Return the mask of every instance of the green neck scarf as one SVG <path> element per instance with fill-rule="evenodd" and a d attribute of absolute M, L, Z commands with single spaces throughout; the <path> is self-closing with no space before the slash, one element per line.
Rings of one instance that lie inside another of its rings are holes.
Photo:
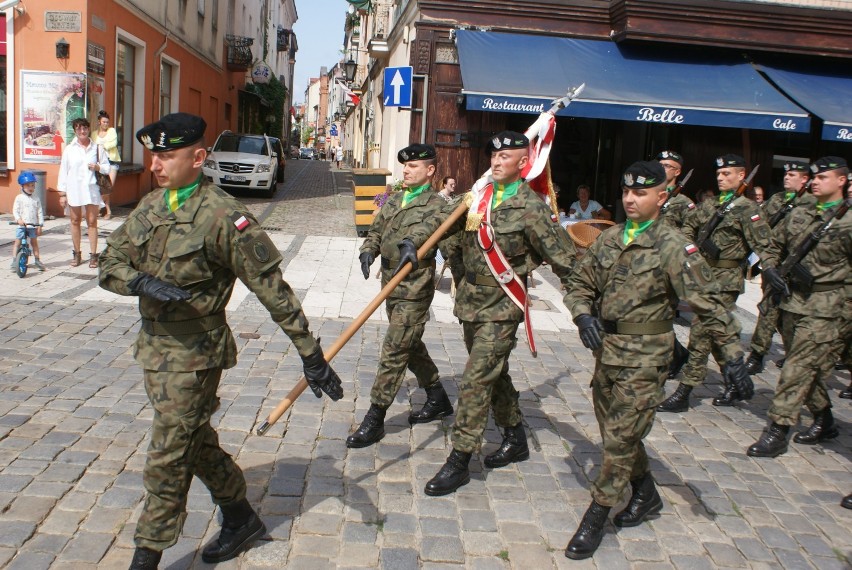
<path fill-rule="evenodd" d="M 672 185 L 674 186 L 668 186 L 666 187 L 666 191 L 671 194 L 676 187 L 676 185 Z"/>
<path fill-rule="evenodd" d="M 195 182 L 188 185 L 177 188 L 167 189 L 165 193 L 165 200 L 170 212 L 173 212 L 180 208 L 199 186 L 201 181 L 201 175 Z"/>
<path fill-rule="evenodd" d="M 785 201 L 789 201 L 798 193 L 796 192 L 786 192 L 785 195 Z"/>
<path fill-rule="evenodd" d="M 521 184 L 522 180 L 518 179 L 516 181 L 506 185 L 501 184 L 494 182 L 494 193 L 492 199 L 492 209 L 498 206 L 503 202 L 516 195 Z"/>
<path fill-rule="evenodd" d="M 405 207 L 427 189 L 431 186 L 427 183 L 420 186 L 408 188 L 404 189 L 404 194 L 402 200 L 402 207 Z"/>
<path fill-rule="evenodd" d="M 725 191 L 722 191 L 719 196 L 719 203 L 720 205 L 725 203 L 726 202 L 733 196 L 734 192 L 733 190 L 729 190 Z"/>
<path fill-rule="evenodd" d="M 842 203 L 844 199 L 840 199 L 835 201 L 829 202 L 817 202 L 816 207 L 818 212 L 822 213 L 826 210 L 834 207 Z"/>
<path fill-rule="evenodd" d="M 628 245 L 639 235 L 644 232 L 653 224 L 654 220 L 653 219 L 639 223 L 628 220 L 625 224 L 623 235 L 623 241 L 624 245 Z"/>

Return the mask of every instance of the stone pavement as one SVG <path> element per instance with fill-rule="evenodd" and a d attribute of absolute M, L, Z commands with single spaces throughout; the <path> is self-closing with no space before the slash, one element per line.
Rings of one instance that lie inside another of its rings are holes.
<path fill-rule="evenodd" d="M 572 568 L 849 568 L 852 557 L 852 513 L 838 506 L 842 496 L 852 491 L 852 411 L 848 400 L 834 400 L 842 436 L 823 446 L 791 445 L 788 453 L 772 461 L 747 458 L 744 450 L 760 434 L 779 371 L 771 364 L 756 380 L 757 394 L 751 402 L 729 410 L 709 405 L 721 381 L 715 365 L 691 412 L 659 415 L 646 443 L 666 505 L 659 518 L 635 528 L 608 531 L 594 559 L 570 562 L 562 552 L 590 500 L 587 490 L 600 462 L 598 431 L 591 404 L 592 355 L 582 346 L 547 268 L 536 272 L 535 309 L 539 358 L 533 359 L 521 340 L 510 362 L 533 449 L 530 461 L 490 471 L 475 457 L 471 483 L 446 498 L 426 498 L 422 488 L 447 457 L 452 420 L 409 428 L 407 412 L 426 398 L 409 377 L 388 414 L 387 435 L 377 446 L 348 451 L 344 439 L 365 414 L 386 320 L 380 309 L 332 361 L 344 383 L 345 397 L 336 403 L 306 393 L 264 437 L 253 431 L 294 384 L 301 372 L 299 356 L 253 295 L 238 286 L 227 312 L 240 349 L 238 366 L 224 373 L 220 390 L 223 405 L 214 418 L 222 442 L 247 474 L 250 500 L 258 507 L 270 533 L 265 541 L 220 568 L 422 568 L 519 569 Z M 134 298 L 121 298 L 98 289 L 93 270 L 69 267 L 67 220 L 54 220 L 41 240 L 48 271 L 20 279 L 6 269 L 0 278 L 0 568 L 126 568 L 132 555 L 132 535 L 143 495 L 141 474 L 152 413 L 141 383 L 142 375 L 130 352 L 139 321 Z M 329 169 L 329 163 L 293 160 L 274 200 L 244 199 L 284 254 L 284 274 L 302 300 L 313 329 L 329 345 L 379 290 L 378 279 L 363 280 L 358 264 L 347 172 Z M 466 358 L 459 327 L 452 318 L 448 276 L 441 281 L 424 339 L 454 400 Z M 196 551 L 218 533 L 220 520 L 204 488 L 196 480 L 191 490 L 186 524 L 178 545 L 166 551 L 161 568 L 204 568 Z M 738 310 L 746 342 L 753 327 L 758 285 L 750 283 Z M 833 395 L 849 380 L 848 372 L 837 373 L 828 381 Z M 487 454 L 501 439 L 491 423 L 483 446 Z M 101 225 L 105 234 L 123 221 L 120 216 Z M 678 326 L 678 335 L 685 340 L 689 329 Z M 0 239 L 5 262 L 10 248 Z"/>

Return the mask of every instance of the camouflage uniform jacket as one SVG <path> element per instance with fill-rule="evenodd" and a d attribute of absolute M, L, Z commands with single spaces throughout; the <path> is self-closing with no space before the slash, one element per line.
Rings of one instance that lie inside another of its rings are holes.
<path fill-rule="evenodd" d="M 771 232 L 763 213 L 753 201 L 743 196 L 734 199 L 734 206 L 709 237 L 720 248 L 720 260 L 743 262 L 753 250 L 760 258 L 764 266 L 773 265 L 773 260 L 767 257 Z M 719 201 L 704 201 L 688 215 L 682 230 L 690 241 L 695 241 L 704 226 L 714 215 Z M 744 292 L 744 277 L 741 267 L 725 268 L 712 267 L 713 274 L 722 292 Z"/>
<path fill-rule="evenodd" d="M 576 259 L 576 248 L 564 230 L 553 218 L 550 209 L 524 182 L 519 188 L 517 194 L 499 204 L 491 213 L 491 221 L 496 242 L 515 272 L 523 279 L 545 260 L 566 288 Z M 486 262 L 485 256 L 477 241 L 477 232 L 461 229 L 458 246 L 452 249 L 449 259 L 456 277 L 455 268 L 464 268 L 457 281 L 454 315 L 466 322 L 523 321 L 523 311 L 517 307 L 497 284 Z M 492 281 L 493 285 L 471 284 L 467 275 L 486 281 Z"/>
<path fill-rule="evenodd" d="M 782 209 L 786 201 L 785 191 L 781 191 L 774 194 L 760 206 L 763 212 L 767 225 L 770 220 L 776 213 Z M 794 206 L 806 206 L 815 204 L 816 200 L 812 194 L 806 193 L 801 197 L 794 200 Z M 787 217 L 791 214 L 788 212 Z"/>
<path fill-rule="evenodd" d="M 682 228 L 688 213 L 697 207 L 690 198 L 680 193 L 669 200 L 664 211 L 661 210 L 659 220 L 664 222 L 669 225 L 678 229 Z"/>
<path fill-rule="evenodd" d="M 279 270 L 282 257 L 272 241 L 243 205 L 213 184 L 204 183 L 173 213 L 164 202 L 164 189 L 158 189 L 145 196 L 123 225 L 112 233 L 100 258 L 99 286 L 120 295 L 134 295 L 127 285 L 142 271 L 184 289 L 193 296 L 186 302 L 163 302 L 140 295 L 139 308 L 143 320 L 165 322 L 164 327 L 176 327 L 167 323 L 193 320 L 218 314 L 223 315 L 237 277 L 243 282 L 269 311 L 273 319 L 290 338 L 301 356 L 308 356 L 319 346 L 308 330 L 308 323 L 297 298 Z M 236 364 L 236 345 L 229 326 L 223 324 L 209 331 L 190 334 L 153 334 L 140 330 L 133 354 L 144 369 L 160 371 L 190 371 L 217 367 L 230 368 Z M 234 224 L 242 215 L 249 223 L 241 232 Z"/>
<path fill-rule="evenodd" d="M 739 352 L 738 339 L 739 325 L 725 309 L 710 268 L 694 246 L 677 230 L 665 224 L 654 223 L 649 229 L 638 235 L 628 246 L 623 244 L 623 224 L 608 228 L 590 247 L 577 264 L 565 302 L 574 317 L 583 314 L 593 314 L 593 304 L 597 302 L 600 309 L 598 315 L 603 320 L 630 323 L 642 323 L 673 320 L 679 299 L 686 301 L 723 348 L 727 361 L 736 357 Z M 674 332 L 641 335 L 605 334 L 600 361 L 605 364 L 626 367 L 666 366 L 670 361 Z"/>
<path fill-rule="evenodd" d="M 841 286 L 831 290 L 814 292 L 808 295 L 792 287 L 792 296 L 781 303 L 780 307 L 788 312 L 825 318 L 841 318 L 843 314 L 842 308 L 849 294 L 852 272 L 849 265 L 852 260 L 852 214 L 848 213 L 841 219 L 835 221 L 816 246 L 801 260 L 801 264 L 810 272 L 815 284 L 830 286 L 835 283 Z M 825 216 L 813 205 L 794 208 L 774 230 L 771 244 L 772 254 L 781 259 L 794 252 L 807 237 L 824 222 Z"/>
<path fill-rule="evenodd" d="M 404 208 L 400 205 L 405 192 L 394 192 L 379 210 L 368 231 L 367 236 L 360 249 L 360 253 L 369 252 L 379 261 L 379 255 L 389 260 L 389 269 L 382 268 L 382 286 L 386 285 L 399 263 L 400 256 L 398 245 L 405 238 L 410 239 L 418 249 L 427 241 L 446 218 L 452 207 L 431 188 L 427 188 Z M 435 270 L 433 262 L 437 248 L 432 248 L 419 263 L 419 268 L 411 273 L 394 289 L 389 298 L 394 299 L 417 300 L 423 299 L 431 300 L 434 295 L 434 284 Z"/>

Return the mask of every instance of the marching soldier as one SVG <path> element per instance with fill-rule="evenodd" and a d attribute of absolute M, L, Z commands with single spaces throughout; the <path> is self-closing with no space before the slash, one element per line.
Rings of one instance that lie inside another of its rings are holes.
<path fill-rule="evenodd" d="M 431 145 L 413 144 L 399 151 L 397 160 L 403 164 L 404 191 L 395 193 L 379 210 L 360 249 L 361 268 L 365 279 L 369 277 L 370 266 L 377 257 L 381 257 L 383 287 L 406 262 L 412 262 L 413 270 L 385 301 L 389 323 L 383 344 L 375 381 L 371 391 L 371 405 L 358 429 L 348 437 L 346 443 L 348 448 L 364 448 L 380 440 L 385 436 L 384 423 L 385 415 L 400 388 L 407 368 L 414 373 L 420 387 L 426 390 L 427 400 L 422 409 L 409 415 L 409 424 L 426 423 L 452 414 L 454 409 L 439 379 L 439 372 L 421 339 L 429 316 L 429 309 L 434 296 L 435 250 L 430 251 L 419 264 L 416 251 L 435 231 L 446 216 L 444 210 L 448 204 L 430 186 L 436 170 L 436 151 Z"/>
<path fill-rule="evenodd" d="M 838 362 L 838 366 L 843 366 L 852 377 L 852 274 L 850 274 L 850 279 L 846 285 L 846 300 L 844 308 L 845 314 L 844 318 L 842 322 L 841 330 L 837 344 Z M 850 385 L 839 393 L 839 398 L 844 399 L 852 399 L 852 381 L 850 381 Z M 847 199 L 852 199 L 852 174 L 849 173 L 846 193 Z M 849 498 L 850 505 L 846 508 L 852 508 L 852 494 Z"/>
<path fill-rule="evenodd" d="M 780 296 L 782 338 L 785 344 L 786 358 L 768 414 L 771 423 L 758 440 L 748 449 L 747 454 L 754 457 L 775 457 L 787 451 L 789 429 L 798 423 L 801 406 L 805 405 L 813 416 L 813 423 L 794 437 L 793 442 L 809 445 L 837 437 L 839 433 L 831 412 L 831 404 L 825 381 L 834 363 L 834 354 L 847 293 L 846 289 L 852 280 L 852 216 L 844 215 L 845 187 L 849 170 L 845 159 L 826 155 L 810 165 L 813 178 L 811 188 L 817 204 L 794 209 L 773 233 L 771 254 L 779 258 L 804 255 L 789 275 L 789 287 L 786 281 L 769 283 L 772 292 Z M 799 250 L 817 229 L 824 228 L 829 219 L 832 223 L 810 251 Z"/>
<path fill-rule="evenodd" d="M 656 160 L 665 168 L 666 180 L 666 190 L 669 196 L 664 205 L 660 210 L 659 219 L 679 230 L 683 227 L 687 215 L 696 208 L 691 199 L 680 192 L 672 195 L 677 186 L 677 179 L 681 174 L 683 166 L 683 157 L 677 152 L 669 150 L 664 150 L 657 155 Z M 675 338 L 672 358 L 667 377 L 671 379 L 677 376 L 689 357 L 689 351 Z"/>
<path fill-rule="evenodd" d="M 717 184 L 721 192 L 718 203 L 720 209 L 724 203 L 733 206 L 706 239 L 706 244 L 697 243 L 712 271 L 714 280 L 718 282 L 726 309 L 731 312 L 735 309 L 736 299 L 744 290 L 744 278 L 741 266 L 752 250 L 766 261 L 765 253 L 769 245 L 770 230 L 757 205 L 750 199 L 735 193 L 745 181 L 745 160 L 738 155 L 729 154 L 716 158 Z M 718 346 L 702 322 L 696 318 L 692 323 L 688 347 L 689 359 L 683 369 L 681 382 L 674 393 L 657 408 L 662 412 L 686 412 L 689 407 L 689 395 L 694 388 L 703 382 L 707 373 L 707 363 L 710 352 L 721 367 L 726 361 Z M 717 212 L 717 206 L 709 201 L 702 203 L 687 219 L 682 231 L 689 240 L 697 240 Z M 726 382 L 725 391 L 712 400 L 714 406 L 732 406 L 740 398 L 735 385 Z M 771 268 L 764 271 L 764 279 L 781 279 Z M 723 379 L 728 375 L 723 372 Z"/>
<path fill-rule="evenodd" d="M 145 388 L 154 411 L 148 455 L 142 476 L 147 495 L 136 529 L 134 555 L 130 570 L 156 569 L 164 549 L 176 544 L 184 523 L 187 497 L 193 475 L 202 481 L 223 513 L 222 533 L 202 551 L 202 559 L 209 564 L 232 559 L 266 533 L 265 526 L 246 499 L 246 483 L 242 472 L 230 455 L 221 448 L 209 420 L 220 404 L 216 393 L 223 370 L 236 366 L 236 345 L 224 311 L 237 277 L 254 293 L 291 340 L 303 361 L 306 380 L 318 398 L 323 391 L 336 401 L 343 395 L 340 379 L 325 360 L 319 342 L 312 336 L 299 302 L 278 268 L 282 258 L 272 241 L 242 204 L 204 179 L 201 171 L 206 155 L 203 138 L 206 125 L 202 117 L 176 112 L 140 129 L 135 137 L 152 152 L 151 170 L 161 188 L 146 195 L 124 224 L 112 233 L 100 258 L 99 286 L 120 295 L 138 295 L 142 324 L 133 353 L 143 368 Z"/>
<path fill-rule="evenodd" d="M 596 364 L 592 382 L 594 410 L 602 435 L 602 467 L 591 488 L 592 502 L 564 554 L 575 560 L 589 558 L 599 546 L 609 510 L 620 501 L 629 483 L 633 493 L 627 507 L 613 517 L 616 527 L 634 527 L 661 510 L 664 504 L 656 489 L 642 440 L 653 427 L 656 406 L 666 397 L 663 390 L 673 339 L 673 321 L 678 298 L 688 302 L 707 331 L 714 335 L 727 364 L 725 372 L 746 400 L 752 396 L 753 385 L 745 370 L 738 337 L 739 326 L 729 314 L 711 270 L 694 245 L 669 224 L 658 223 L 659 210 L 667 196 L 664 170 L 658 162 L 636 162 L 624 172 L 622 201 L 628 222 L 606 230 L 590 247 L 577 265 L 566 299 L 584 345 L 594 351 Z M 592 313 L 595 305 L 600 307 L 597 317 Z"/>
<path fill-rule="evenodd" d="M 431 496 L 447 495 L 470 481 L 469 464 L 473 453 L 479 450 L 488 419 L 489 408 L 493 409 L 495 423 L 505 431 L 502 444 L 496 452 L 485 457 L 484 463 L 489 469 L 528 459 L 529 452 L 516 390 L 509 374 L 508 358 L 516 343 L 516 334 L 519 324 L 525 317 L 525 301 L 527 276 L 545 260 L 566 287 L 576 254 L 574 246 L 548 207 L 521 178 L 521 170 L 527 165 L 529 140 L 521 133 L 504 131 L 492 138 L 486 149 L 491 155 L 492 183 L 475 196 L 459 246 L 451 250 L 449 257 L 454 276 L 458 281 L 454 312 L 461 322 L 469 357 L 460 385 L 458 408 L 452 434 L 453 450 L 437 474 L 426 484 L 425 493 Z M 502 266 L 496 278 L 488 264 Z M 528 325 L 527 335 L 533 335 Z"/>
<path fill-rule="evenodd" d="M 782 220 L 788 204 L 792 206 L 813 204 L 815 201 L 811 195 L 804 192 L 809 179 L 809 169 L 806 163 L 794 161 L 784 163 L 785 174 L 783 180 L 784 192 L 779 192 L 771 196 L 762 206 L 763 214 L 771 227 L 777 226 Z M 747 369 L 750 374 L 757 374 L 763 370 L 763 361 L 772 344 L 772 338 L 778 325 L 778 307 L 773 307 L 768 313 L 759 316 L 750 344 L 751 352 L 746 362 Z"/>

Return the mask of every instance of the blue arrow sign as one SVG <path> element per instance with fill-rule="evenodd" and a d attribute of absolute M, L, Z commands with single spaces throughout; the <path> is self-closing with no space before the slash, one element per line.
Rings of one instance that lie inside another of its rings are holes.
<path fill-rule="evenodd" d="M 337 125 L 333 124 L 332 124 L 330 128 L 330 136 L 338 136 L 338 132 Z"/>
<path fill-rule="evenodd" d="M 411 107 L 412 99 L 413 67 L 409 66 L 404 67 L 389 67 L 384 69 L 384 105 L 387 107 Z"/>

